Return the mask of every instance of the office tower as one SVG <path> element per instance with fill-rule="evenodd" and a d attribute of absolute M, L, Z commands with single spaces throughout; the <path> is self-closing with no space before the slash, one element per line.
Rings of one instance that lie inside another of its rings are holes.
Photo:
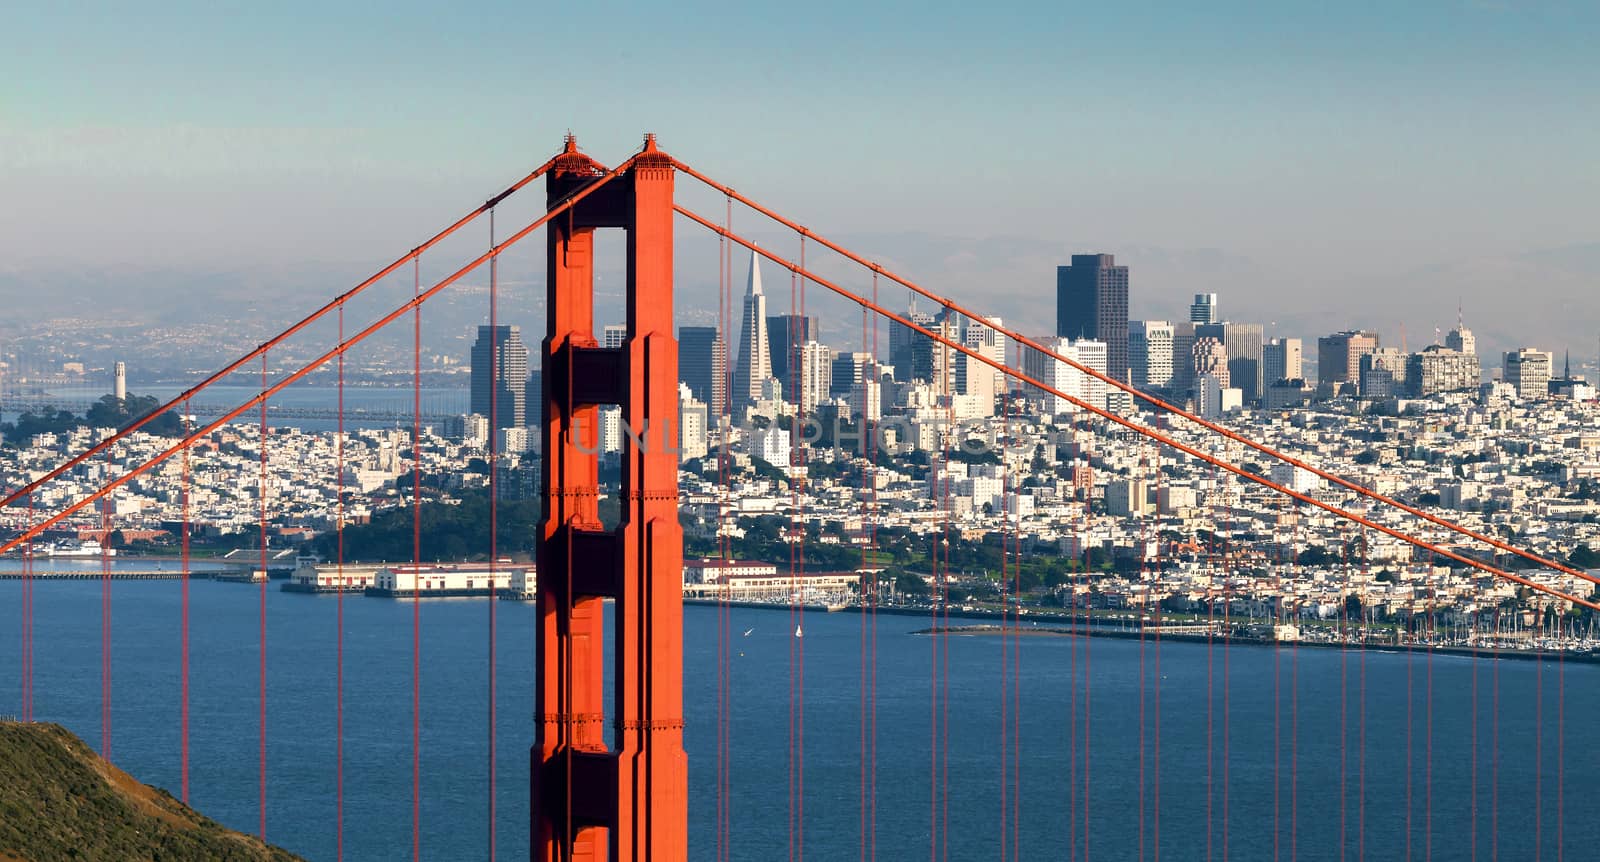
<path fill-rule="evenodd" d="M 1103 380 L 1083 372 L 1039 350 L 1025 346 L 1021 348 L 1024 374 L 1066 395 L 1080 399 L 1096 407 L 1105 408 L 1107 385 Z M 1099 341 L 1041 337 L 1035 340 L 1044 347 L 1067 359 L 1104 373 L 1108 350 L 1105 344 Z M 1032 385 L 1025 385 L 1026 396 L 1039 402 L 1041 413 L 1047 416 L 1080 411 L 1078 407 L 1061 396 Z"/>
<path fill-rule="evenodd" d="M 1403 395 L 1408 355 L 1397 348 L 1380 348 L 1361 356 L 1359 363 L 1359 391 L 1362 398 L 1388 398 Z"/>
<path fill-rule="evenodd" d="M 1194 294 L 1194 302 L 1190 305 L 1189 322 L 1195 324 L 1211 324 L 1219 322 L 1221 318 L 1218 313 L 1217 294 L 1213 293 Z"/>
<path fill-rule="evenodd" d="M 814 340 L 803 342 L 796 350 L 797 367 L 795 375 L 796 381 L 795 391 L 789 399 L 805 412 L 815 411 L 816 406 L 830 397 L 833 365 L 833 352 L 827 346 Z"/>
<path fill-rule="evenodd" d="M 1445 347 L 1463 354 L 1475 354 L 1475 337 L 1472 331 L 1459 323 L 1457 328 L 1451 330 L 1446 336 Z"/>
<path fill-rule="evenodd" d="M 1303 380 L 1303 349 L 1301 340 L 1297 338 L 1275 338 L 1265 343 L 1263 351 L 1263 378 L 1266 385 L 1286 380 Z"/>
<path fill-rule="evenodd" d="M 1481 382 L 1481 369 L 1479 359 L 1475 353 L 1466 353 L 1447 347 L 1433 345 L 1408 357 L 1406 369 L 1406 392 L 1413 397 L 1423 397 L 1440 392 L 1477 388 Z"/>
<path fill-rule="evenodd" d="M 1187 393 L 1191 391 L 1194 381 L 1193 353 L 1196 325 L 1190 321 L 1173 322 L 1173 360 L 1172 377 L 1167 387 L 1168 391 L 1174 393 Z"/>
<path fill-rule="evenodd" d="M 849 398 L 856 385 L 868 377 L 874 365 L 872 354 L 865 352 L 840 352 L 833 358 L 829 396 L 835 398 Z"/>
<path fill-rule="evenodd" d="M 1553 358 L 1551 353 L 1529 348 L 1523 348 L 1503 354 L 1503 381 L 1514 388 L 1518 398 L 1523 400 L 1542 399 L 1548 397 L 1548 383 L 1552 375 Z"/>
<path fill-rule="evenodd" d="M 767 317 L 767 327 L 772 374 L 784 384 L 786 393 L 795 388 L 791 373 L 791 359 L 805 342 L 821 340 L 818 319 L 814 316 L 787 314 Z M 791 393 L 790 401 L 794 400 Z"/>
<path fill-rule="evenodd" d="M 604 325 L 602 332 L 601 346 L 608 349 L 620 349 L 625 345 L 627 337 L 627 325 Z"/>
<path fill-rule="evenodd" d="M 1170 385 L 1173 375 L 1173 351 L 1174 327 L 1165 321 L 1131 321 L 1129 325 L 1129 361 L 1133 385 L 1143 390 L 1163 389 Z"/>
<path fill-rule="evenodd" d="M 520 327 L 513 325 L 481 326 L 471 352 L 471 412 L 491 418 L 496 429 L 521 428 L 529 424 L 526 404 L 528 380 L 528 351 L 520 336 Z"/>
<path fill-rule="evenodd" d="M 727 410 L 727 344 L 716 327 L 706 326 L 680 326 L 678 336 L 679 348 L 680 380 L 688 385 L 694 398 L 706 405 L 711 416 L 722 416 Z"/>
<path fill-rule="evenodd" d="M 1129 288 L 1128 267 L 1115 265 L 1113 255 L 1107 254 L 1072 255 L 1070 265 L 1057 267 L 1057 336 L 1074 340 L 1089 339 L 1106 344 L 1108 375 L 1125 382 L 1129 379 L 1128 347 L 1128 316 Z"/>
<path fill-rule="evenodd" d="M 893 322 L 890 326 L 889 337 L 890 345 L 890 364 L 894 367 L 896 379 L 903 382 L 916 380 L 929 381 L 934 380 L 934 342 L 931 338 L 904 324 Z M 918 311 L 914 304 L 903 316 L 910 322 L 931 330 L 935 328 L 937 319 L 934 315 Z"/>
<path fill-rule="evenodd" d="M 759 267 L 759 256 L 752 250 L 742 313 L 739 351 L 735 362 L 733 384 L 730 395 L 732 408 L 736 416 L 742 414 L 743 409 L 761 399 L 764 385 L 772 376 L 768 340 L 765 296 L 763 292 Z"/>
<path fill-rule="evenodd" d="M 127 397 L 126 374 L 126 367 L 125 363 L 117 360 L 114 364 L 113 398 L 118 402 L 124 402 Z"/>
<path fill-rule="evenodd" d="M 1202 337 L 1196 336 L 1192 350 L 1191 366 L 1194 380 L 1198 381 L 1200 377 L 1209 375 L 1220 388 L 1230 388 L 1231 379 L 1226 349 L 1219 339 L 1212 337 Z"/>
<path fill-rule="evenodd" d="M 1242 399 L 1247 402 L 1257 401 L 1264 391 L 1263 356 L 1263 326 L 1258 324 L 1223 322 L 1223 323 L 1195 324 L 1196 338 L 1213 338 L 1222 343 L 1225 349 L 1231 386 L 1240 389 Z"/>
<path fill-rule="evenodd" d="M 1357 330 L 1340 332 L 1318 338 L 1318 381 L 1322 386 L 1345 383 L 1359 384 L 1360 357 L 1379 348 L 1379 336 L 1375 333 Z"/>

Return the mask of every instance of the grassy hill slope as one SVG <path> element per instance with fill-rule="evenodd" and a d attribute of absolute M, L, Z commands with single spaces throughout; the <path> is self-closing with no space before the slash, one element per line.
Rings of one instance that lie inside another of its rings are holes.
<path fill-rule="evenodd" d="M 183 862 L 206 860 L 264 860 L 290 862 L 299 858 L 251 837 L 227 829 L 188 808 L 163 790 L 146 786 L 100 758 L 87 745 L 59 725 L 0 721 L 0 862 L 55 862 L 59 860 L 148 860 Z"/>

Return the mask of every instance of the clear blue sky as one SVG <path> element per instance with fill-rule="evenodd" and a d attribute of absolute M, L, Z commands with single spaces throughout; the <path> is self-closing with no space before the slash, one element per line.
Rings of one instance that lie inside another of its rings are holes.
<path fill-rule="evenodd" d="M 1139 255 L 1214 250 L 1257 279 L 1239 294 L 1254 297 L 1303 276 L 1308 294 L 1333 284 L 1599 242 L 1600 5 L 1592 2 L 1216 3 L 898 2 L 555 4 L 284 3 L 18 4 L 6 12 L 0 84 L 0 254 L 13 267 L 58 261 L 204 263 L 226 258 L 386 259 L 468 204 L 546 157 L 569 127 L 602 160 L 621 157 L 650 129 L 667 149 L 821 228 L 855 233 L 905 231 L 969 238 L 1005 235 Z M 1454 309 L 1451 279 L 1410 281 Z M 1150 279 L 1179 294 L 1191 284 L 1151 263 Z"/>

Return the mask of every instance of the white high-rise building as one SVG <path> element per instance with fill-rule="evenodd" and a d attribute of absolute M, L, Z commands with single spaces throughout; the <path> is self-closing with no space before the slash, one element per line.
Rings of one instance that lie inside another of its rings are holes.
<path fill-rule="evenodd" d="M 695 398 L 688 385 L 680 383 L 679 391 L 680 403 L 678 435 L 678 446 L 680 450 L 680 461 L 686 461 L 705 457 L 708 452 L 708 406 Z"/>
<path fill-rule="evenodd" d="M 1037 349 L 1022 347 L 1023 372 L 1030 377 L 1062 393 L 1101 408 L 1106 407 L 1106 385 L 1104 381 L 1083 372 Z M 1086 339 L 1075 340 L 1053 337 L 1041 337 L 1034 340 L 1062 357 L 1104 374 L 1107 360 L 1107 347 L 1104 342 Z M 1042 414 L 1050 416 L 1080 410 L 1066 398 L 1033 386 L 1027 386 L 1030 397 L 1040 400 Z"/>
<path fill-rule="evenodd" d="M 1172 383 L 1174 364 L 1173 348 L 1174 336 L 1174 327 L 1166 321 L 1135 320 L 1129 323 L 1129 358 L 1133 386 L 1143 390 L 1164 389 Z"/>
<path fill-rule="evenodd" d="M 1503 354 L 1503 381 L 1515 388 L 1517 397 L 1522 400 L 1545 399 L 1548 395 L 1548 383 L 1552 376 L 1553 358 L 1551 353 L 1529 348 L 1523 348 Z"/>
<path fill-rule="evenodd" d="M 832 386 L 833 352 L 828 346 L 813 340 L 799 345 L 797 349 L 799 361 L 797 403 L 803 411 L 810 412 L 815 410 L 816 406 L 829 398 Z"/>
<path fill-rule="evenodd" d="M 734 369 L 731 403 L 736 417 L 742 414 L 745 408 L 761 399 L 764 385 L 772 376 L 768 343 L 766 306 L 759 267 L 759 255 L 752 250 L 742 314 L 739 346 Z"/>

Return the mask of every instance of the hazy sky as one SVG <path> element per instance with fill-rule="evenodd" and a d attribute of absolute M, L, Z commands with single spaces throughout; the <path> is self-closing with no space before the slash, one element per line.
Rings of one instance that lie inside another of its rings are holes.
<path fill-rule="evenodd" d="M 822 230 L 930 249 L 965 240 L 966 257 L 952 263 L 934 253 L 902 261 L 935 283 L 991 297 L 1010 315 L 1052 309 L 1050 259 L 1075 251 L 1111 251 L 1134 266 L 1135 314 L 1177 316 L 1193 290 L 1221 290 L 1225 309 L 1316 326 L 1347 305 L 1352 323 L 1430 331 L 1461 298 L 1480 326 L 1548 327 L 1507 340 L 1553 340 L 1600 328 L 1600 5 L 1593 2 L 1201 3 L 747 3 L 281 3 L 16 4 L 6 12 L 0 79 L 0 272 L 31 274 L 67 265 L 219 268 L 291 260 L 382 263 L 549 155 L 569 128 L 597 158 L 618 160 L 653 130 L 668 150 Z M 1037 259 L 988 260 L 980 238 L 1034 243 Z"/>

